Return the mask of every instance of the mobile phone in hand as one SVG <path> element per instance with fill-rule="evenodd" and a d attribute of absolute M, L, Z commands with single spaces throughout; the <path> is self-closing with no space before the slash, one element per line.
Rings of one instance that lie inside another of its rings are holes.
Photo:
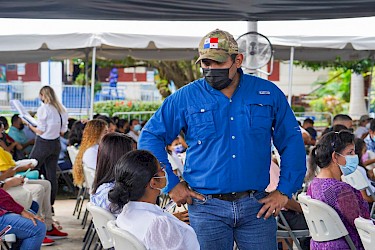
<path fill-rule="evenodd" d="M 0 231 L 0 238 L 6 234 L 10 229 L 11 231 L 12 226 L 11 225 L 7 225 L 5 228 Z"/>
<path fill-rule="evenodd" d="M 22 175 L 22 177 L 26 177 L 27 174 L 29 174 L 27 173 L 31 171 L 31 168 L 29 168 L 28 170 L 27 168 L 27 172 L 26 170 Z"/>

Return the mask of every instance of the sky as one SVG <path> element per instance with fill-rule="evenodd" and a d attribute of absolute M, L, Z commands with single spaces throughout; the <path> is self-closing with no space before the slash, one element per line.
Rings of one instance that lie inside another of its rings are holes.
<path fill-rule="evenodd" d="M 234 21 L 230 22 L 218 21 L 208 21 L 204 22 L 200 21 L 191 22 L 171 21 L 137 21 L 71 20 L 31 19 L 8 19 L 0 18 L 0 27 L 9 27 L 0 30 L 0 35 L 7 34 L 60 34 L 76 32 L 113 32 L 133 34 L 167 35 L 186 36 L 196 36 L 201 37 L 214 29 L 219 28 L 230 32 L 236 37 L 248 32 L 248 23 L 243 21 Z M 367 17 L 365 18 L 335 19 L 331 20 L 297 21 L 261 21 L 257 23 L 258 28 L 258 32 L 266 36 L 299 35 L 341 36 L 375 36 L 375 17 Z"/>

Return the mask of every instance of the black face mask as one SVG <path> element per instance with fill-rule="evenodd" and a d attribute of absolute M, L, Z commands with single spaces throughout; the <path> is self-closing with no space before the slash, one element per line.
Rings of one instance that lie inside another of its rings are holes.
<path fill-rule="evenodd" d="M 231 84 L 232 80 L 232 79 L 229 78 L 229 71 L 232 66 L 233 66 L 234 62 L 233 63 L 230 68 L 220 69 L 216 69 L 202 68 L 203 72 L 203 75 L 208 84 L 214 88 L 214 89 L 221 90 L 227 87 Z"/>

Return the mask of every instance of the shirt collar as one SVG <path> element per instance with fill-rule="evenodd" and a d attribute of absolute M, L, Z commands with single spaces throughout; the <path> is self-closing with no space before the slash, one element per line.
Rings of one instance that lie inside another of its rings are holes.
<path fill-rule="evenodd" d="M 133 201 L 129 201 L 125 206 L 126 209 L 133 209 L 146 210 L 151 211 L 158 212 L 162 211 L 160 207 L 154 204 L 149 203 L 145 202 Z"/>

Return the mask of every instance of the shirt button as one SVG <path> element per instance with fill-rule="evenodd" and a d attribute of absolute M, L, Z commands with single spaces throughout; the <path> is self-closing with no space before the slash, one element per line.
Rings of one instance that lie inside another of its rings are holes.
<path fill-rule="evenodd" d="M 232 103 L 232 99 L 229 99 L 230 103 Z"/>
<path fill-rule="evenodd" d="M 234 119 L 234 117 L 230 117 L 230 120 L 233 121 Z"/>
<path fill-rule="evenodd" d="M 198 142 L 198 145 L 202 144 L 201 140 L 198 140 L 197 144 Z"/>
<path fill-rule="evenodd" d="M 232 136 L 232 139 L 235 139 L 235 136 Z"/>
<path fill-rule="evenodd" d="M 236 155 L 232 155 L 233 160 L 235 157 L 236 159 Z"/>
<path fill-rule="evenodd" d="M 205 112 L 205 109 L 201 109 L 200 112 L 203 112 L 201 113 Z"/>

